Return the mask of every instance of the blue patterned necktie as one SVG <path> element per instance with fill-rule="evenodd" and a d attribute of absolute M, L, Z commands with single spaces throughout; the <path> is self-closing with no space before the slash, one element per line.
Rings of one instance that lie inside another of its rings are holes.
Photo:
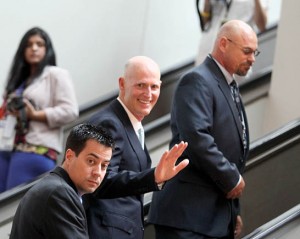
<path fill-rule="evenodd" d="M 239 115 L 241 122 L 242 120 L 242 109 L 240 95 L 239 90 L 238 88 L 235 80 L 233 80 L 230 84 L 232 95 L 234 101 L 238 110 Z"/>
<path fill-rule="evenodd" d="M 239 89 L 238 88 L 235 80 L 233 80 L 230 84 L 232 95 L 234 101 L 238 111 L 240 121 L 241 121 L 243 132 L 243 141 L 244 151 L 246 150 L 247 146 L 246 128 L 245 124 L 244 117 L 242 109 L 242 105 L 240 96 Z"/>

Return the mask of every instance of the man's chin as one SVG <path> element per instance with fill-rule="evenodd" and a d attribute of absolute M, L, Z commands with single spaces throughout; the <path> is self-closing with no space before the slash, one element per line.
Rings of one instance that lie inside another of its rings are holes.
<path fill-rule="evenodd" d="M 246 71 L 241 71 L 235 74 L 237 76 L 242 79 L 249 78 L 249 77 L 252 73 L 252 67 L 248 67 L 244 70 Z"/>
<path fill-rule="evenodd" d="M 141 110 L 139 115 L 138 116 L 139 119 L 142 119 L 150 114 L 152 108 L 145 108 Z"/>
<path fill-rule="evenodd" d="M 94 186 L 96 187 L 90 187 L 86 188 L 86 192 L 88 193 L 92 193 L 99 187 Z"/>

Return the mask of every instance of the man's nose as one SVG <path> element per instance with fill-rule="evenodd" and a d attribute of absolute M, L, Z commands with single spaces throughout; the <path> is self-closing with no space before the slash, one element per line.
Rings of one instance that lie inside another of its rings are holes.
<path fill-rule="evenodd" d="M 98 177 L 102 176 L 101 175 L 101 166 L 96 166 L 98 167 L 94 167 L 92 171 L 93 176 Z"/>
<path fill-rule="evenodd" d="M 147 86 L 149 87 L 145 87 L 144 92 L 145 95 L 150 96 L 151 96 L 152 92 L 151 86 Z"/>

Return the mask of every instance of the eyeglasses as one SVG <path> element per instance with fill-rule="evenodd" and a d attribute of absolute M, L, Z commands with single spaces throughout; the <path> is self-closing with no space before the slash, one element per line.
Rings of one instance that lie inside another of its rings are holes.
<path fill-rule="evenodd" d="M 240 48 L 245 55 L 255 54 L 254 55 L 256 58 L 260 53 L 260 51 L 258 50 L 254 50 L 248 47 L 244 47 L 228 38 L 227 39 L 228 41 L 234 44 Z"/>

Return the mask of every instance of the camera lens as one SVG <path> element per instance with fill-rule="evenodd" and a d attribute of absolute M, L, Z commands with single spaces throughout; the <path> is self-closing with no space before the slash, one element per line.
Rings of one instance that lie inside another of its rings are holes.
<path fill-rule="evenodd" d="M 12 98 L 7 104 L 7 107 L 9 111 L 13 111 L 22 109 L 25 105 L 23 101 L 23 98 L 21 97 L 16 97 Z"/>

